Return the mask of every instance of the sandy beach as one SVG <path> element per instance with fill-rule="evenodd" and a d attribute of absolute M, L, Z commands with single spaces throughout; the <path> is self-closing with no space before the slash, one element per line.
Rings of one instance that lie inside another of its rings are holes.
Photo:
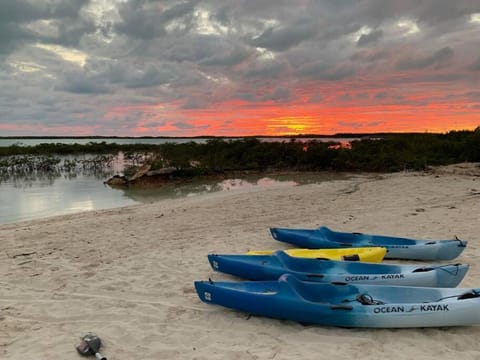
<path fill-rule="evenodd" d="M 470 263 L 471 267 L 460 287 L 480 287 L 480 166 L 476 164 L 461 164 L 424 172 L 406 172 L 391 174 L 358 174 L 349 179 L 306 185 L 229 191 L 110 210 L 89 212 L 0 226 L 0 359 L 81 359 L 74 347 L 82 335 L 93 331 L 103 340 L 102 352 L 109 360 L 130 359 L 319 359 L 345 358 L 366 359 L 480 359 L 480 326 L 451 328 L 384 330 L 330 328 L 318 326 L 304 326 L 294 322 L 257 317 L 200 302 L 193 287 L 193 280 L 234 278 L 211 271 L 206 257 L 208 253 L 241 253 L 251 249 L 276 249 L 289 247 L 273 241 L 268 230 L 269 226 L 310 227 L 325 225 L 339 231 L 352 231 L 427 239 L 447 239 L 456 236 L 469 241 L 468 247 L 454 262 Z"/>

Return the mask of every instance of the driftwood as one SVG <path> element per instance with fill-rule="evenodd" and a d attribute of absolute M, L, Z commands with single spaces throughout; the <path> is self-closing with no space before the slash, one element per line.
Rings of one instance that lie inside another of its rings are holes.
<path fill-rule="evenodd" d="M 122 187 L 125 186 L 129 186 L 136 183 L 141 182 L 149 178 L 153 180 L 154 178 L 160 180 L 167 180 L 176 170 L 176 168 L 170 167 L 154 170 L 150 170 L 152 166 L 148 165 L 144 165 L 137 170 L 131 177 L 116 175 L 105 181 L 104 183 L 110 186 L 118 186 Z"/>

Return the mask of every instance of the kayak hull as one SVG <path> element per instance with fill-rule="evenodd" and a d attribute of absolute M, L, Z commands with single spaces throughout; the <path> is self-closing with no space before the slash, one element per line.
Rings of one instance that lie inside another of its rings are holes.
<path fill-rule="evenodd" d="M 480 324 L 480 289 L 454 288 L 437 288 L 394 286 L 361 285 L 303 282 L 288 274 L 284 274 L 277 281 L 230 282 L 196 281 L 195 288 L 200 299 L 209 304 L 214 304 L 260 316 L 296 321 L 303 323 L 343 327 L 391 328 L 462 326 Z"/>
<path fill-rule="evenodd" d="M 270 228 L 270 231 L 273 238 L 279 241 L 289 243 L 295 246 L 312 249 L 322 248 L 320 249 L 359 247 L 378 246 L 387 248 L 387 253 L 384 258 L 391 259 L 400 259 L 430 261 L 445 260 L 450 260 L 454 259 L 460 255 L 467 245 L 467 241 L 458 239 L 448 240 L 420 240 L 387 236 L 357 233 L 335 232 L 324 226 L 317 229 Z"/>
<path fill-rule="evenodd" d="M 277 280 L 281 275 L 286 273 L 295 275 L 299 280 L 319 282 L 339 282 L 363 284 L 435 287 L 456 287 L 464 278 L 469 268 L 468 264 L 439 264 L 411 265 L 385 264 L 311 259 L 291 257 L 283 251 L 277 251 L 271 255 L 258 255 L 254 256 L 248 255 L 208 254 L 208 260 L 213 270 L 236 276 L 244 279 L 260 281 L 271 280 Z"/>

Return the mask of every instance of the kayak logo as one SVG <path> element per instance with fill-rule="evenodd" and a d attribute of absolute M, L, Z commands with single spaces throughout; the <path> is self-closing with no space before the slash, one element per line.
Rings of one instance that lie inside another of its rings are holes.
<path fill-rule="evenodd" d="M 419 306 L 412 306 L 407 312 L 419 311 L 422 312 L 444 312 L 449 311 L 449 304 L 423 304 Z"/>
<path fill-rule="evenodd" d="M 219 267 L 218 262 L 216 261 L 212 261 L 212 264 L 215 269 L 218 269 Z"/>
<path fill-rule="evenodd" d="M 384 280 L 397 279 L 403 279 L 405 278 L 404 274 L 384 274 L 386 275 L 376 276 L 363 275 L 353 276 L 348 276 L 344 278 L 344 281 L 348 282 L 359 281 L 375 280 L 380 278 L 380 279 Z"/>
<path fill-rule="evenodd" d="M 387 306 L 383 307 L 378 307 L 374 308 L 374 313 L 394 313 L 405 312 L 405 310 L 404 306 Z"/>
<path fill-rule="evenodd" d="M 357 276 L 348 276 L 343 279 L 347 282 L 355 281 L 372 280 L 377 278 L 377 276 L 375 276 L 372 278 L 371 279 L 369 275 L 361 275 Z"/>
<path fill-rule="evenodd" d="M 435 311 L 449 311 L 448 304 L 435 304 L 431 305 L 421 305 L 420 307 L 420 311 L 424 312 Z"/>
<path fill-rule="evenodd" d="M 384 314 L 385 313 L 401 313 L 406 312 L 408 313 L 416 311 L 423 312 L 445 312 L 449 311 L 448 304 L 423 304 L 419 306 L 412 306 L 406 310 L 404 306 L 386 306 L 378 307 L 374 308 L 373 312 L 377 314 L 380 313 Z"/>
<path fill-rule="evenodd" d="M 205 300 L 210 301 L 211 301 L 211 293 L 207 292 L 204 292 L 204 296 Z"/>
<path fill-rule="evenodd" d="M 381 279 L 401 279 L 405 278 L 404 274 L 385 274 L 387 275 L 382 275 Z"/>

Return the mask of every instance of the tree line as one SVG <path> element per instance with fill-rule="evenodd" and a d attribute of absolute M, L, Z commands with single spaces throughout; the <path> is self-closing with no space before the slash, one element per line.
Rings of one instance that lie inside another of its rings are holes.
<path fill-rule="evenodd" d="M 138 153 L 148 154 L 147 162 L 154 169 L 169 167 L 175 168 L 180 174 L 193 175 L 199 174 L 204 175 L 222 173 L 232 171 L 264 171 L 273 170 L 317 171 L 321 170 L 391 172 L 405 170 L 422 170 L 430 166 L 445 165 L 463 162 L 480 162 L 480 127 L 473 131 L 452 131 L 444 134 L 416 133 L 370 135 L 350 143 L 348 147 L 340 146 L 337 141 L 323 142 L 318 139 L 300 140 L 291 139 L 277 142 L 262 141 L 256 138 L 229 139 L 213 138 L 203 143 L 198 142 L 154 144 L 132 144 L 124 145 L 102 142 L 98 143 L 92 142 L 84 145 L 76 144 L 42 144 L 34 146 L 22 146 L 14 145 L 0 148 L 0 157 L 23 155 L 43 155 L 115 154 L 122 150 L 128 157 Z"/>

